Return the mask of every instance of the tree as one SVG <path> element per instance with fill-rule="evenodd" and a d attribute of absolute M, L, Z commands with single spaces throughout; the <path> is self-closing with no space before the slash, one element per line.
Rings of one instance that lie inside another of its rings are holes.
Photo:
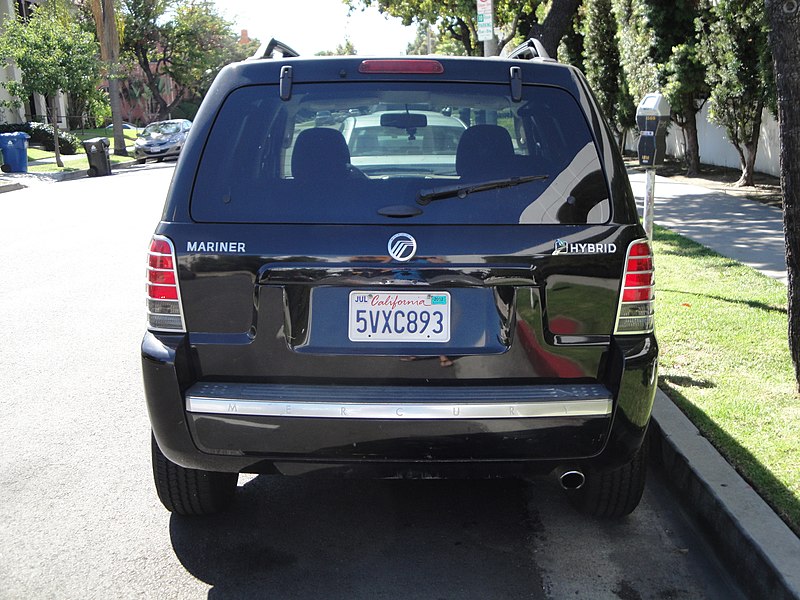
<path fill-rule="evenodd" d="M 650 51 L 650 58 L 656 66 L 659 86 L 671 105 L 674 121 L 681 129 L 684 135 L 687 176 L 698 175 L 700 167 L 700 156 L 696 117 L 708 96 L 709 90 L 705 80 L 705 65 L 700 59 L 694 20 L 701 15 L 701 0 L 643 0 L 644 14 L 652 31 Z"/>
<path fill-rule="evenodd" d="M 122 124 L 120 87 L 118 75 L 120 52 L 120 43 L 113 0 L 89 0 L 89 5 L 95 25 L 109 91 L 109 99 L 113 125 L 114 155 L 127 156 L 127 151 Z"/>
<path fill-rule="evenodd" d="M 158 118 L 165 119 L 178 104 L 190 100 L 199 100 L 209 88 L 214 78 L 224 65 L 250 56 L 258 45 L 257 39 L 246 45 L 238 45 L 238 37 L 230 23 L 218 14 L 215 4 L 208 0 L 123 0 L 124 32 L 122 50 L 140 69 L 152 97 L 158 105 Z M 166 89 L 171 89 L 172 97 L 167 100 Z M 163 85 L 167 78 L 172 85 Z"/>
<path fill-rule="evenodd" d="M 9 81 L 2 84 L 8 91 L 16 107 L 33 94 L 40 94 L 48 100 L 49 117 L 53 127 L 56 164 L 63 169 L 58 137 L 58 126 L 59 118 L 57 104 L 59 93 L 76 93 L 88 96 L 98 87 L 100 79 L 97 64 L 98 47 L 92 36 L 83 30 L 72 20 L 60 18 L 50 5 L 44 4 L 34 10 L 27 24 L 20 19 L 6 19 L 1 26 L 5 33 L 0 39 L 0 63 L 6 66 L 14 63 L 22 73 L 21 81 Z"/>
<path fill-rule="evenodd" d="M 653 41 L 653 30 L 648 26 L 645 14 L 644 0 L 613 0 L 614 10 L 618 24 L 618 45 L 626 82 L 632 96 L 636 102 L 642 99 L 645 95 L 658 89 L 658 75 L 656 67 L 650 59 L 650 51 Z"/>
<path fill-rule="evenodd" d="M 774 105 L 774 78 L 772 72 L 772 60 L 767 38 L 766 19 L 762 0 L 719 0 L 711 9 L 709 18 L 697 21 L 702 47 L 702 56 L 707 68 L 707 76 L 711 89 L 709 117 L 713 122 L 725 127 L 730 141 L 739 155 L 742 174 L 736 185 L 741 186 L 752 186 L 763 109 Z"/>
<path fill-rule="evenodd" d="M 539 39 L 550 56 L 556 57 L 560 41 L 567 32 L 580 5 L 582 0 L 551 0 L 549 7 L 542 18 L 530 21 L 528 25 L 526 38 L 535 38 Z M 539 1 L 534 4 L 544 4 Z M 522 32 L 527 30 L 521 27 Z M 528 14 L 523 12 L 521 16 Z"/>
<path fill-rule="evenodd" d="M 783 0 L 765 0 L 765 7 L 770 27 L 769 42 L 772 52 L 777 94 L 777 108 L 780 131 L 780 149 L 781 183 L 783 199 L 784 228 L 786 241 L 786 259 L 788 274 L 788 337 L 799 392 L 800 388 L 800 110 L 800 35 L 800 5 L 796 2 L 787 2 Z"/>
<path fill-rule="evenodd" d="M 574 16 L 572 25 L 567 30 L 562 39 L 557 52 L 558 59 L 562 62 L 573 65 L 581 71 L 585 70 L 583 55 L 585 46 L 584 41 L 584 21 L 583 10 L 579 9 Z"/>
<path fill-rule="evenodd" d="M 620 56 L 617 41 L 617 24 L 612 12 L 612 0 L 587 0 L 584 28 L 584 40 L 583 62 L 587 79 L 609 124 L 615 131 L 621 147 L 626 130 L 636 124 L 632 116 L 635 110 L 625 79 L 625 75 L 620 63 Z"/>
<path fill-rule="evenodd" d="M 427 0 L 342 0 L 353 10 L 358 7 L 378 6 L 379 11 L 401 19 L 406 26 L 414 23 L 436 25 L 442 38 L 449 37 L 458 41 L 463 47 L 466 55 L 477 56 L 482 54 L 481 45 L 477 39 L 477 13 L 475 0 L 444 0 L 438 3 Z M 498 53 L 507 44 L 521 35 L 540 38 L 549 54 L 555 56 L 561 38 L 567 30 L 581 0 L 561 0 L 550 2 L 547 9 L 544 0 L 494 0 L 495 29 L 503 32 L 497 44 Z M 540 12 L 544 14 L 540 24 Z"/>
<path fill-rule="evenodd" d="M 321 51 L 316 53 L 317 56 L 353 56 L 357 55 L 357 51 L 354 45 L 350 39 L 346 36 L 344 43 L 337 45 L 337 48 L 333 51 Z"/>
<path fill-rule="evenodd" d="M 406 55 L 420 55 L 433 54 L 449 56 L 461 56 L 465 55 L 464 47 L 451 37 L 443 36 L 438 32 L 425 23 L 418 24 L 417 37 L 408 45 L 406 51 Z"/>

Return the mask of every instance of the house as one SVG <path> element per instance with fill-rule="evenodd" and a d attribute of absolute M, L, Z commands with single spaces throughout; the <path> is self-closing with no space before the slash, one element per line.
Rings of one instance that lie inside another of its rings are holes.
<path fill-rule="evenodd" d="M 14 124 L 35 121 L 48 122 L 47 111 L 47 103 L 44 96 L 36 94 L 23 103 L 21 107 L 13 109 L 0 107 L 0 122 Z M 39 4 L 41 0 L 0 0 L 0 23 L 10 17 L 14 18 L 20 16 L 24 19 L 28 18 L 31 8 Z M 64 94 L 59 94 L 58 100 L 59 126 L 63 129 L 67 128 L 67 109 L 66 98 Z M 21 79 L 21 72 L 15 67 L 0 67 L 0 82 Z M 0 87 L 0 102 L 12 100 L 4 88 Z M 2 25 L 0 24 L 0 34 L 2 34 Z"/>

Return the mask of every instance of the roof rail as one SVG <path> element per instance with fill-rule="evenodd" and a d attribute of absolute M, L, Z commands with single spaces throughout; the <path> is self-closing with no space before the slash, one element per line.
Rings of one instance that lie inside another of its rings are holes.
<path fill-rule="evenodd" d="M 549 61 L 555 61 L 549 55 L 540 41 L 535 38 L 530 38 L 515 48 L 509 53 L 508 58 L 513 59 L 519 59 L 528 60 L 536 58 Z"/>
<path fill-rule="evenodd" d="M 299 53 L 287 45 L 274 38 L 272 38 L 269 42 L 263 43 L 253 55 L 246 60 L 255 60 L 267 58 L 274 58 L 274 54 L 276 50 L 283 58 L 296 57 L 300 57 Z"/>

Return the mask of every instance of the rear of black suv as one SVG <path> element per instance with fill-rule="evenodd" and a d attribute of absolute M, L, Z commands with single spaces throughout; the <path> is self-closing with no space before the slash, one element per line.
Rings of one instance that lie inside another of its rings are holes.
<path fill-rule="evenodd" d="M 634 509 L 642 495 L 645 473 L 644 440 L 655 390 L 657 346 L 653 331 L 653 262 L 622 162 L 581 73 L 570 67 L 541 60 L 296 58 L 249 61 L 224 68 L 204 102 L 175 171 L 162 219 L 150 245 L 148 273 L 148 329 L 142 345 L 144 381 L 153 434 L 154 473 L 159 496 L 168 509 L 185 514 L 213 513 L 231 501 L 238 472 L 298 474 L 364 474 L 380 477 L 477 476 L 556 472 L 576 504 L 593 515 L 620 516 Z M 315 117 L 327 110 L 334 118 L 322 126 Z"/>

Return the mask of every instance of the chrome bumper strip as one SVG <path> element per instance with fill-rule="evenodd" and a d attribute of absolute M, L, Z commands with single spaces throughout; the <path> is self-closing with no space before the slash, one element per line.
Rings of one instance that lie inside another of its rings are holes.
<path fill-rule="evenodd" d="M 476 388 L 382 388 L 223 384 L 197 384 L 188 390 L 186 397 L 186 410 L 191 413 L 226 415 L 396 420 L 449 419 L 501 419 L 575 417 L 608 417 L 612 411 L 612 397 L 602 385 L 583 385 L 548 387 L 533 386 Z"/>

